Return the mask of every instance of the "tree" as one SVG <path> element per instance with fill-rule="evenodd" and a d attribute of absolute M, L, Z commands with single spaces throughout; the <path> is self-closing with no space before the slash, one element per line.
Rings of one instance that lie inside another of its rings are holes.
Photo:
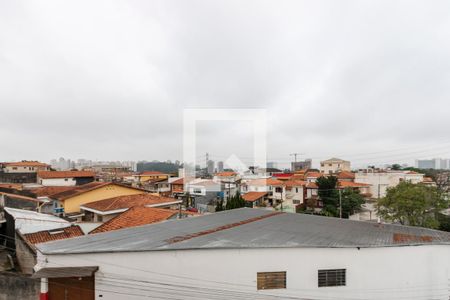
<path fill-rule="evenodd" d="M 442 210 L 448 206 L 445 199 L 436 187 L 428 186 L 420 184 L 413 184 L 409 182 L 402 182 L 395 187 L 389 188 L 385 197 L 379 200 L 377 206 L 378 215 L 386 220 L 397 222 L 404 225 L 419 226 L 431 228 L 439 228 L 439 221 L 436 215 Z"/>
<path fill-rule="evenodd" d="M 400 164 L 393 164 L 391 167 L 392 170 L 401 170 L 402 168 Z"/>
<path fill-rule="evenodd" d="M 339 196 L 337 188 L 338 181 L 337 177 L 333 176 L 327 176 L 329 177 L 320 176 L 316 182 L 318 186 L 318 195 L 323 203 L 322 215 L 337 217 L 339 214 L 338 208 L 339 206 Z"/>
<path fill-rule="evenodd" d="M 246 206 L 246 202 L 245 201 L 241 196 L 239 191 L 237 191 L 236 194 L 229 199 L 226 204 L 225 209 L 228 210 L 244 207 Z"/>
<path fill-rule="evenodd" d="M 217 212 L 222 211 L 224 210 L 223 203 L 223 199 L 222 199 L 218 201 L 216 205 L 215 211 Z"/>
<path fill-rule="evenodd" d="M 361 209 L 361 205 L 365 203 L 364 197 L 360 194 L 359 190 L 354 190 L 350 188 L 347 188 L 341 191 L 342 195 L 341 194 L 342 200 L 342 217 L 345 218 L 349 218 L 349 216 L 354 214 L 360 210 Z"/>

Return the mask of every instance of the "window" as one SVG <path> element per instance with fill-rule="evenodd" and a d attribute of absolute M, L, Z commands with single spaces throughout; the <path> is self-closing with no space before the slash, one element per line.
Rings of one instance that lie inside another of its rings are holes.
<path fill-rule="evenodd" d="M 326 287 L 341 286 L 345 286 L 346 284 L 346 269 L 331 269 L 327 270 L 318 270 L 318 287 Z"/>
<path fill-rule="evenodd" d="M 296 189 L 295 187 L 295 192 L 298 193 L 299 192 L 297 187 Z"/>
<path fill-rule="evenodd" d="M 258 272 L 257 275 L 257 289 L 259 290 L 274 289 L 285 289 L 286 287 L 286 273 L 287 272 L 284 271 L 280 272 Z"/>
<path fill-rule="evenodd" d="M 68 181 L 68 178 L 65 178 L 64 181 Z"/>
<path fill-rule="evenodd" d="M 193 191 L 193 193 L 197 194 L 201 194 L 202 192 L 203 191 L 199 188 L 194 188 Z"/>
<path fill-rule="evenodd" d="M 276 193 L 282 193 L 282 188 L 280 187 L 276 187 L 275 190 Z"/>

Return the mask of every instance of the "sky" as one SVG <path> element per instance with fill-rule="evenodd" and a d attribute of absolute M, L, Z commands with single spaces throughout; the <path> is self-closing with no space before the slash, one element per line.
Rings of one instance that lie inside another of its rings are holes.
<path fill-rule="evenodd" d="M 31 159 L 46 161 L 58 157 L 108 160 L 183 160 L 183 109 L 243 109 L 265 109 L 267 114 L 267 160 L 286 164 L 293 159 L 290 153 L 301 153 L 297 159 L 313 158 L 314 163 L 335 156 L 352 161 L 354 166 L 390 163 L 413 163 L 415 158 L 450 157 L 450 1 L 429 1 L 321 1 L 262 1 L 173 0 L 23 1 L 0 0 L 0 161 Z M 197 155 L 202 160 L 207 151 L 213 160 L 224 160 L 233 153 L 247 161 L 252 155 L 253 136 L 247 122 L 205 121 L 198 124 Z"/>

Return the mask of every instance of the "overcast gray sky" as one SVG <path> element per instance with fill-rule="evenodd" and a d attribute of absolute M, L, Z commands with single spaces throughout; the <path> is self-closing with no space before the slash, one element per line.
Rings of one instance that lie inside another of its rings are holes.
<path fill-rule="evenodd" d="M 290 161 L 289 153 L 300 152 L 316 160 L 336 156 L 351 160 L 356 164 L 395 162 L 412 162 L 415 157 L 450 157 L 450 1 L 341 1 L 218 1 L 214 0 L 106 1 L 20 1 L 0 0 L 0 160 L 38 159 L 46 161 L 58 157 L 122 160 L 182 159 L 182 114 L 184 108 L 266 108 L 268 115 L 268 160 Z M 208 152 L 218 159 L 234 153 L 247 157 L 252 140 L 242 123 L 223 125 L 212 125 L 200 131 L 198 153 Z"/>

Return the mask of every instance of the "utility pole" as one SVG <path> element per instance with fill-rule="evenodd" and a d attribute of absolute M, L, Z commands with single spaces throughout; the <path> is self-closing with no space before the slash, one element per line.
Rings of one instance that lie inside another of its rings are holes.
<path fill-rule="evenodd" d="M 343 190 L 339 189 L 339 216 L 342 220 L 342 198 L 341 191 Z"/>

